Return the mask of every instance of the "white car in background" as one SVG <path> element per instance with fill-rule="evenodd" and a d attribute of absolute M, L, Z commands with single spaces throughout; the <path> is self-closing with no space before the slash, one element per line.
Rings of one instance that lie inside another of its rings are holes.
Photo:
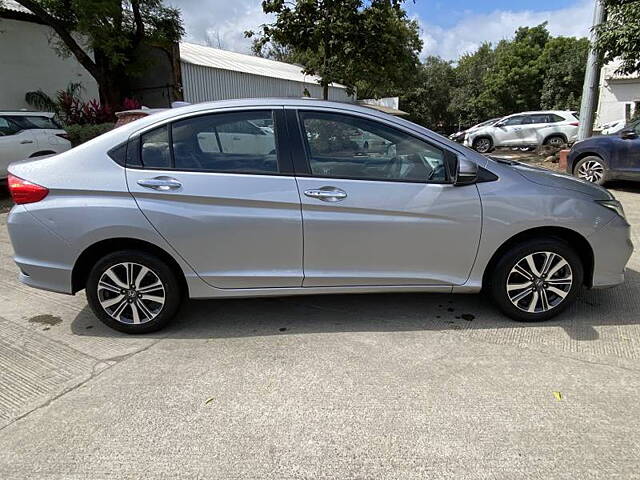
<path fill-rule="evenodd" d="M 65 131 L 55 120 L 53 113 L 20 111 L 11 112 L 7 111 L 0 111 L 0 179 L 7 178 L 7 168 L 10 163 L 27 158 L 60 153 L 69 150 L 72 146 Z"/>
<path fill-rule="evenodd" d="M 482 153 L 487 153 L 498 147 L 533 147 L 541 145 L 549 145 L 557 147 L 574 143 L 577 139 L 579 123 L 576 112 L 566 111 L 537 111 L 535 112 L 524 112 L 507 116 L 492 125 L 473 131 L 467 135 L 464 144 Z"/>

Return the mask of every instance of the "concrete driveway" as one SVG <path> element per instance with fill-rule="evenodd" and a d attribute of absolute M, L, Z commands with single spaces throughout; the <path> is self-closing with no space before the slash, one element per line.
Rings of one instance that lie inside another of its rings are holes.
<path fill-rule="evenodd" d="M 640 253 L 632 256 L 626 284 L 610 291 L 585 291 L 580 301 L 558 320 L 541 324 L 517 324 L 501 316 L 484 297 L 405 294 L 192 302 L 184 307 L 178 322 L 165 332 L 149 336 L 126 336 L 103 327 L 90 313 L 83 294 L 71 297 L 33 290 L 18 284 L 6 231 L 6 213 L 0 219 L 0 479 L 240 478 L 255 479 L 389 478 L 450 479 L 640 479 Z M 615 194 L 624 204 L 634 230 L 634 244 L 640 245 L 640 187 L 617 185 Z"/>

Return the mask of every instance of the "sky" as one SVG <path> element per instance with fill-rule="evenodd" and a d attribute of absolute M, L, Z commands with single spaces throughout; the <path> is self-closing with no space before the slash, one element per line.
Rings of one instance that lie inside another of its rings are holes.
<path fill-rule="evenodd" d="M 419 22 L 424 46 L 420 56 L 437 55 L 454 62 L 461 54 L 474 52 L 483 41 L 497 42 L 513 36 L 515 30 L 521 26 L 535 26 L 547 20 L 552 35 L 577 36 L 588 36 L 595 0 L 407 0 L 404 6 L 410 16 Z M 251 41 L 243 37 L 246 30 L 256 30 L 271 19 L 262 12 L 261 0 L 166 0 L 168 4 L 180 8 L 186 28 L 185 41 L 212 46 L 248 54 Z"/>

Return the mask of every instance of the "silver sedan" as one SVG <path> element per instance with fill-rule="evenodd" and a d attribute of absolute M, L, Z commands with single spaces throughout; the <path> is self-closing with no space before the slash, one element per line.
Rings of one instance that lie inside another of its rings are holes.
<path fill-rule="evenodd" d="M 574 300 L 582 287 L 599 288 L 620 284 L 633 247 L 622 207 L 607 190 L 580 180 L 515 163 L 490 159 L 413 123 L 363 107 L 311 100 L 264 99 L 217 102 L 170 109 L 127 124 L 63 154 L 41 159 L 11 164 L 9 186 L 16 204 L 7 221 L 22 282 L 33 287 L 69 294 L 85 289 L 91 308 L 104 323 L 124 332 L 145 333 L 164 327 L 175 315 L 183 299 L 403 291 L 469 293 L 488 291 L 504 314 L 521 321 L 542 321 L 558 314 Z M 353 138 L 367 138 L 377 148 L 368 148 Z"/>

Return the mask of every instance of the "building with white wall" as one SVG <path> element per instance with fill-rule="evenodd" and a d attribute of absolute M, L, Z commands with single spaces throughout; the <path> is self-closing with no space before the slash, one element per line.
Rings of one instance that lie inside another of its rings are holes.
<path fill-rule="evenodd" d="M 299 98 L 306 95 L 316 98 L 322 98 L 323 90 L 319 83 L 319 78 L 311 75 L 305 75 L 299 66 L 249 55 L 242 54 L 190 43 L 180 43 L 180 59 L 184 100 L 191 103 L 238 98 L 279 97 Z M 333 83 L 329 88 L 329 99 L 337 101 L 355 101 L 353 97 L 347 94 L 346 87 Z"/>
<path fill-rule="evenodd" d="M 64 58 L 59 55 L 50 41 L 55 34 L 51 28 L 40 23 L 37 18 L 17 3 L 10 0 L 5 0 L 0 11 L 0 110 L 14 110 L 26 108 L 33 109 L 25 101 L 26 92 L 40 89 L 52 97 L 59 90 L 65 89 L 72 82 L 82 84 L 84 90 L 81 96 L 87 99 L 98 98 L 98 87 L 94 79 L 77 61 L 73 56 Z"/>
<path fill-rule="evenodd" d="M 622 75 L 615 72 L 620 66 L 620 62 L 613 62 L 604 66 L 601 71 L 600 90 L 596 124 L 600 126 L 620 120 L 627 120 L 634 116 L 636 112 L 640 111 L 640 74 L 628 75 Z"/>

